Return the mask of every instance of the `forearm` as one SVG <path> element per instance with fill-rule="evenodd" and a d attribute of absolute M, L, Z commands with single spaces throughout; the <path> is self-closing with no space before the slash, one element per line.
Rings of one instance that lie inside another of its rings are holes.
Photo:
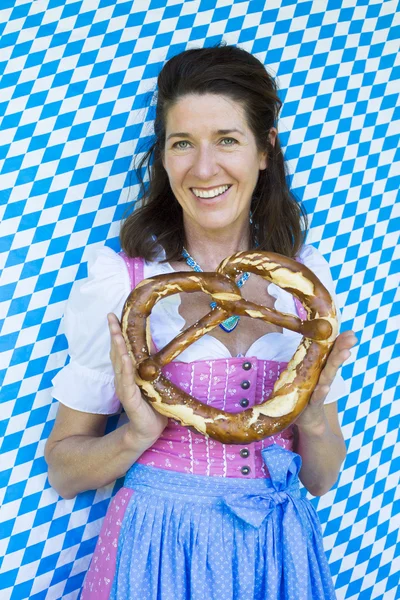
<path fill-rule="evenodd" d="M 124 425 L 106 435 L 99 437 L 77 435 L 66 438 L 56 443 L 46 457 L 48 465 L 48 475 L 51 486 L 64 498 L 69 499 L 73 498 L 80 492 L 99 488 L 109 484 L 125 474 L 130 467 L 153 442 L 133 440 L 128 432 L 127 425 Z"/>
<path fill-rule="evenodd" d="M 309 430 L 296 426 L 296 452 L 302 457 L 302 466 L 299 475 L 300 480 L 310 493 L 315 496 L 321 496 L 328 492 L 334 485 L 337 481 L 341 466 L 346 456 L 346 446 L 344 440 L 336 435 L 331 429 L 326 419 L 322 426 L 317 429 Z"/>

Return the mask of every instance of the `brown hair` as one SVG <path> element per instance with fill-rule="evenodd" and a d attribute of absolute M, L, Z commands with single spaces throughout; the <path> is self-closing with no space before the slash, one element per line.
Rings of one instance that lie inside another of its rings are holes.
<path fill-rule="evenodd" d="M 278 136 L 273 146 L 268 139 L 269 130 L 276 125 L 282 104 L 278 96 L 276 83 L 259 60 L 243 49 L 223 43 L 219 46 L 186 50 L 167 61 L 158 76 L 154 125 L 154 138 L 135 169 L 140 188 L 139 198 L 142 204 L 122 223 L 120 235 L 122 249 L 130 256 L 141 256 L 147 260 L 152 260 L 157 256 L 159 244 L 165 249 L 166 261 L 182 261 L 181 253 L 186 242 L 183 221 L 182 209 L 172 193 L 167 174 L 162 164 L 162 157 L 165 146 L 165 128 L 167 111 L 182 97 L 189 94 L 215 94 L 227 97 L 243 105 L 249 126 L 255 137 L 258 150 L 267 153 L 268 167 L 260 172 L 251 203 L 252 219 L 252 245 L 262 250 L 276 252 L 292 258 L 296 255 L 304 242 L 308 226 L 308 219 L 303 206 L 296 200 L 287 183 L 287 171 Z M 143 173 L 148 170 L 149 181 L 145 182 Z M 304 223 L 304 232 L 301 227 L 302 218 Z"/>

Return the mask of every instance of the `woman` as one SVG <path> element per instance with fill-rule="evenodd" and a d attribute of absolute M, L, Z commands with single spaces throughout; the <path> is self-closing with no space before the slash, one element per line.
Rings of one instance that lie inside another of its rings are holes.
<path fill-rule="evenodd" d="M 56 421 L 45 451 L 51 485 L 65 498 L 72 498 L 81 491 L 99 488 L 126 474 L 125 483 L 110 504 L 83 589 L 82 598 L 240 599 L 291 598 L 298 600 L 335 598 L 317 515 L 308 500 L 300 497 L 298 478 L 315 497 L 326 493 L 334 484 L 347 451 L 338 421 L 337 400 L 346 393 L 338 370 L 357 340 L 351 331 L 339 335 L 308 406 L 293 425 L 280 434 L 246 446 L 219 444 L 156 413 L 140 394 L 119 325 L 123 304 L 132 287 L 145 277 L 176 271 L 214 271 L 223 259 L 236 252 L 257 247 L 298 259 L 312 269 L 334 296 L 328 265 L 314 247 L 305 244 L 301 228 L 301 210 L 287 188 L 284 163 L 275 125 L 281 105 L 274 82 L 258 59 L 233 46 L 188 50 L 167 62 L 159 75 L 154 144 L 137 169 L 151 162 L 149 185 L 142 184 L 142 207 L 125 220 L 121 233 L 122 255 L 104 247 L 89 264 L 89 277 L 72 291 L 64 319 L 72 361 L 53 379 L 54 395 L 60 402 Z M 220 326 L 196 342 L 164 369 L 170 379 L 200 400 L 235 413 L 260 402 L 271 392 L 274 383 L 298 346 L 300 335 L 267 323 L 241 317 L 232 330 Z M 182 330 L 210 310 L 209 298 L 200 292 L 166 297 L 155 306 L 150 319 L 153 349 L 162 347 Z M 297 312 L 291 295 L 255 275 L 240 280 L 243 297 L 286 312 Z M 128 418 L 127 423 L 104 436 L 107 415 L 117 412 L 122 404 Z M 108 313 L 109 334 L 104 330 Z"/>

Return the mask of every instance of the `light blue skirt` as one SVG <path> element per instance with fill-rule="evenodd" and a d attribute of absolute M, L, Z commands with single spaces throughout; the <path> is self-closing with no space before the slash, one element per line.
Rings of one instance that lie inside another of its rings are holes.
<path fill-rule="evenodd" d="M 124 486 L 134 490 L 123 519 L 118 545 L 116 569 L 110 598 L 116 600 L 336 600 L 330 571 L 323 545 L 320 521 L 311 503 L 300 492 L 298 476 L 301 465 L 301 456 L 276 445 L 272 445 L 261 451 L 272 478 L 263 479 L 224 478 L 191 475 L 135 464 L 127 474 Z"/>

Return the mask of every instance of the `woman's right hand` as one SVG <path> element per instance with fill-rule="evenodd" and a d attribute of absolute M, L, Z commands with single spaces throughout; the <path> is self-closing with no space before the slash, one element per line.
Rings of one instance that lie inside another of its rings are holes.
<path fill-rule="evenodd" d="M 123 337 L 118 319 L 114 313 L 110 313 L 107 315 L 111 340 L 111 347 L 110 354 L 115 376 L 115 391 L 129 419 L 129 427 L 133 439 L 137 440 L 138 438 L 151 445 L 158 439 L 168 422 L 168 418 L 155 411 L 147 401 L 142 397 L 140 389 L 135 382 L 134 375 L 134 368 Z"/>

